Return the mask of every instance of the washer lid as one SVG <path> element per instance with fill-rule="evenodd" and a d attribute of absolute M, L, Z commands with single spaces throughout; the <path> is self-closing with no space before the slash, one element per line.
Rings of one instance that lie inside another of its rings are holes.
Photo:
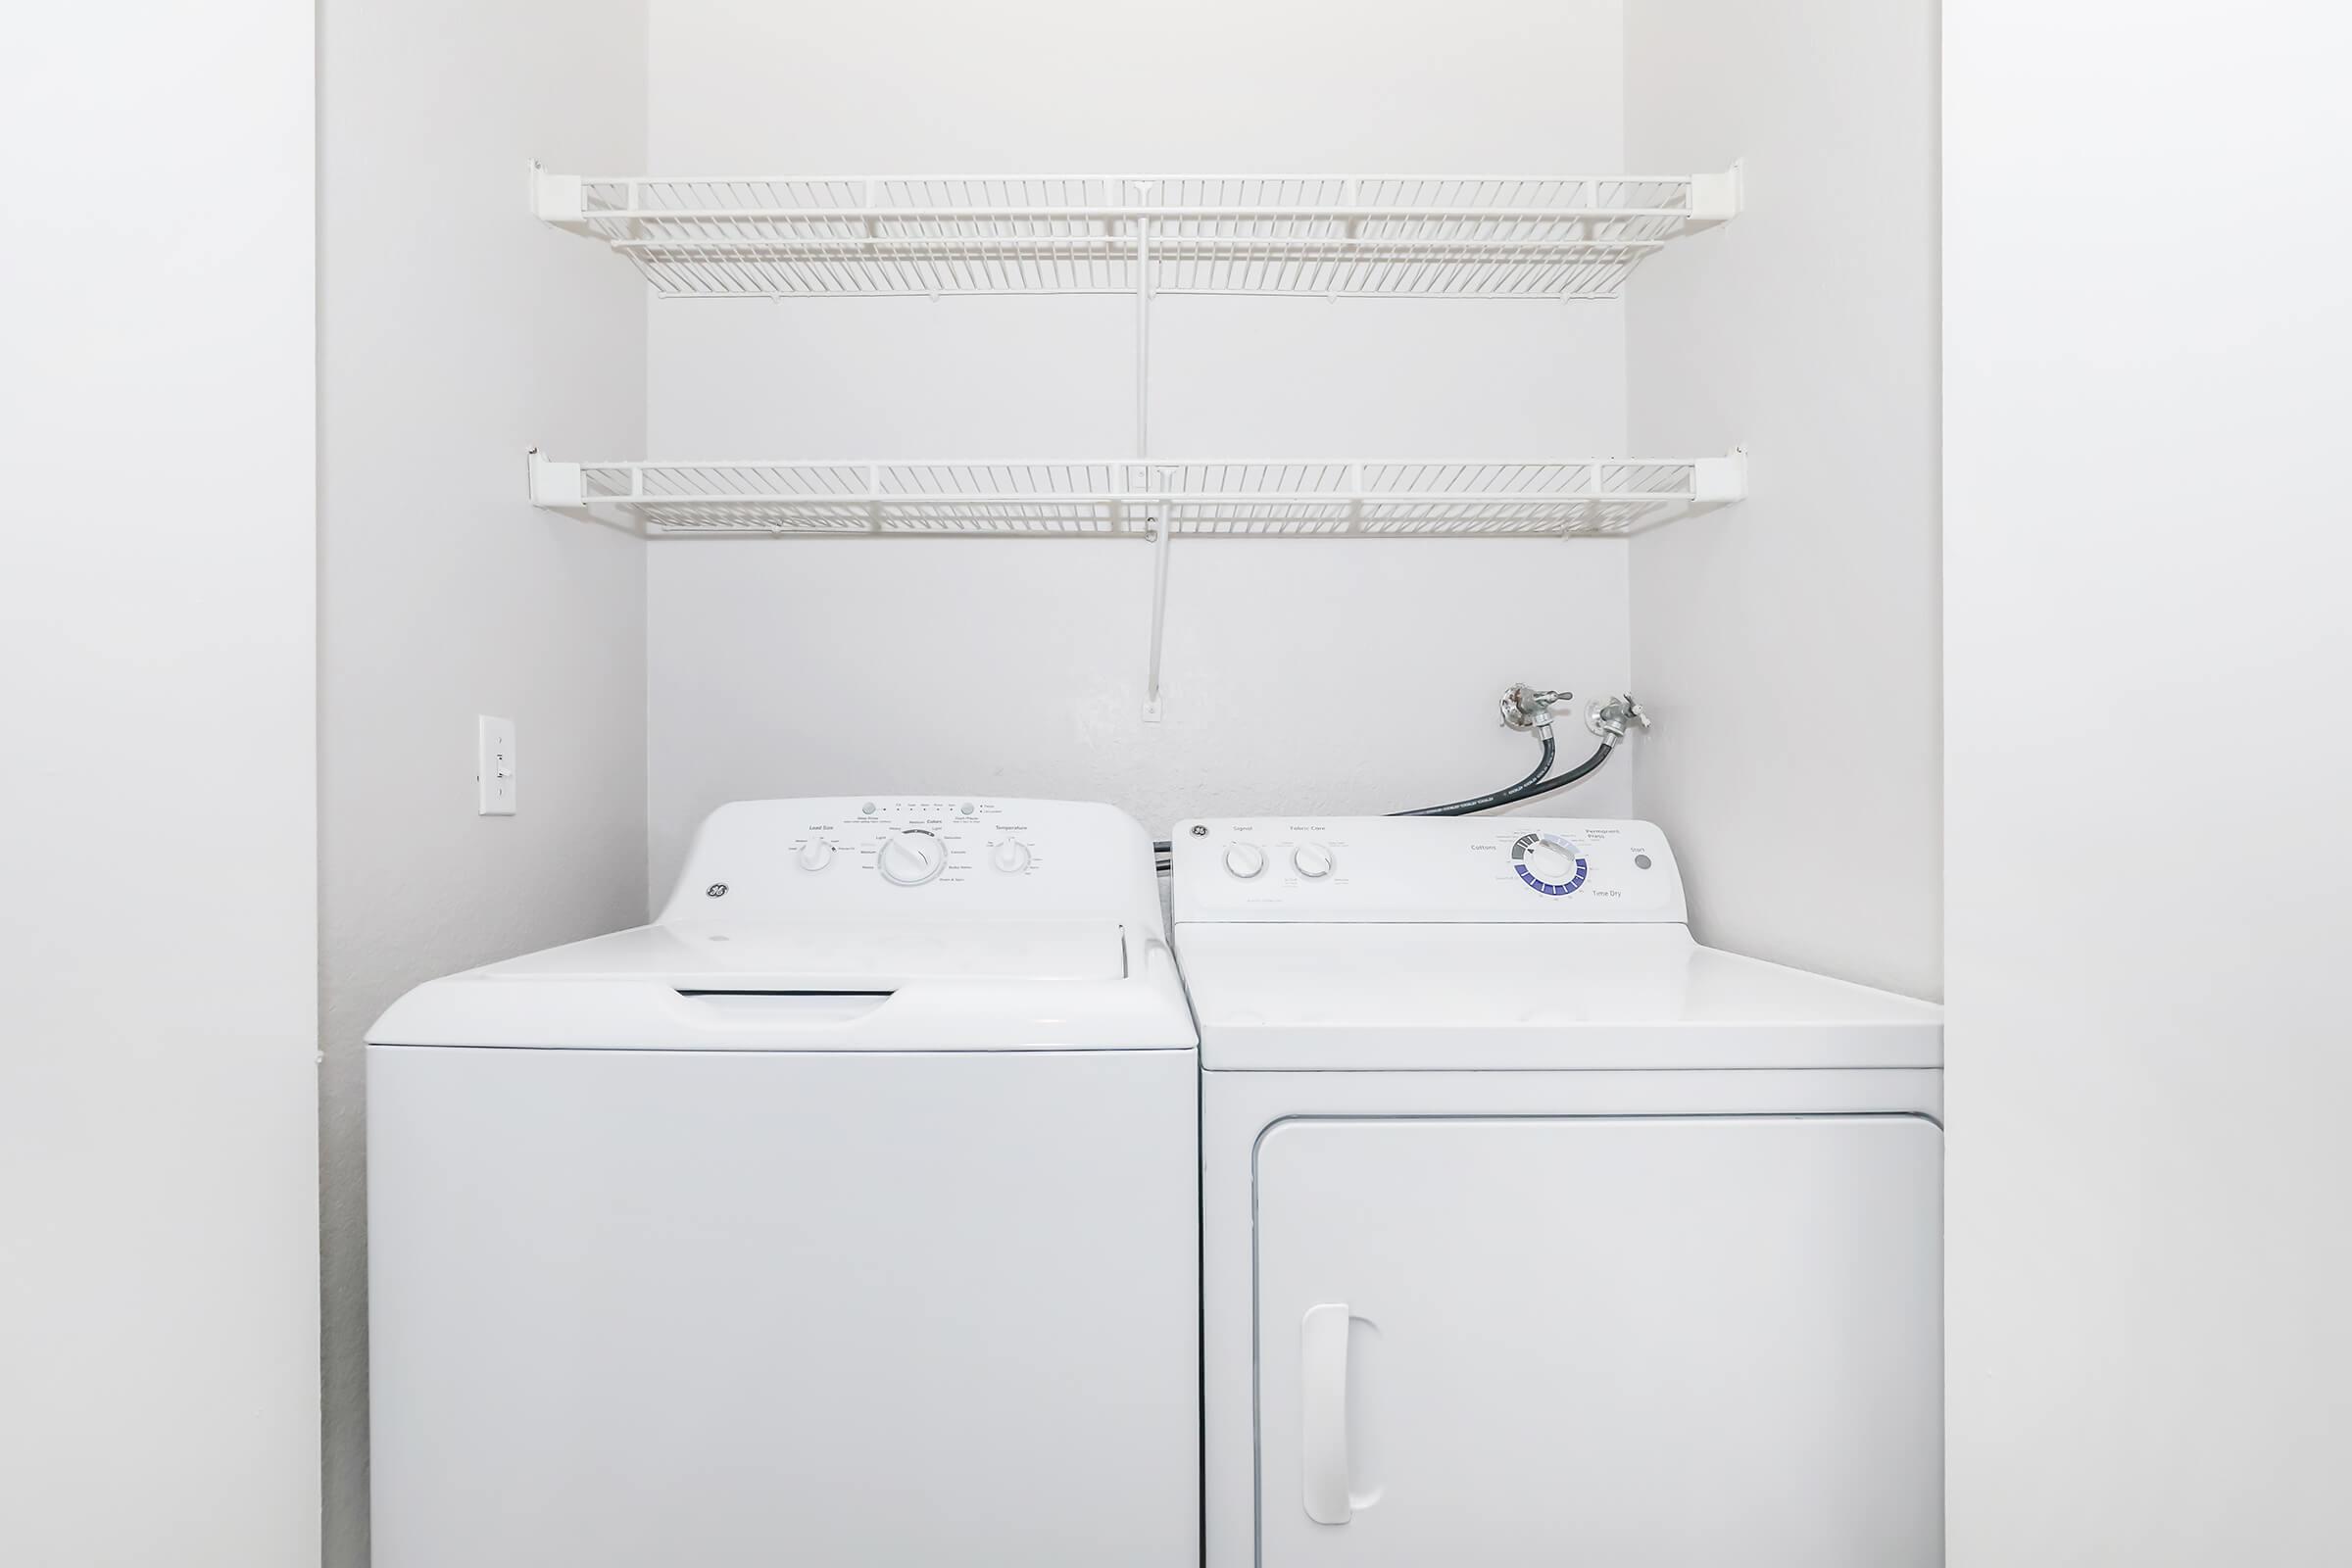
<path fill-rule="evenodd" d="M 1656 1069 L 1935 1067 L 1941 1061 L 1941 1011 L 1930 1004 L 1698 946 L 1680 925 L 1258 924 L 1182 922 L 1175 938 L 1200 1031 L 1203 1066 L 1212 1069 Z"/>
<path fill-rule="evenodd" d="M 1195 1039 L 1170 954 L 1157 935 L 1104 920 L 970 918 L 809 921 L 681 921 L 644 926 L 513 959 L 421 985 L 393 1005 L 368 1033 L 370 1044 L 613 1049 L 867 1051 L 1186 1049 Z"/>

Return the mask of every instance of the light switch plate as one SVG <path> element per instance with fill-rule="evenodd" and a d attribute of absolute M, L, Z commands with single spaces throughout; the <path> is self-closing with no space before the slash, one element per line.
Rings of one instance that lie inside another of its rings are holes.
<path fill-rule="evenodd" d="M 477 766 L 478 815 L 515 815 L 516 803 L 515 731 L 512 719 L 477 714 Z"/>

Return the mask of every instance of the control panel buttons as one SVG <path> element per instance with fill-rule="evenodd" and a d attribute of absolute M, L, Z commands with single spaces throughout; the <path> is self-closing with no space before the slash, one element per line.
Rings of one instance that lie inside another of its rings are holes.
<path fill-rule="evenodd" d="M 894 832 L 883 841 L 877 854 L 877 868 L 885 880 L 900 886 L 914 886 L 929 882 L 940 874 L 947 864 L 947 849 L 936 836 L 922 829 L 906 829 Z"/>
<path fill-rule="evenodd" d="M 813 872 L 824 868 L 833 860 L 834 847 L 829 840 L 819 836 L 812 837 L 801 848 L 797 859 L 801 869 Z"/>
<path fill-rule="evenodd" d="M 1254 878 L 1263 871 L 1266 861 L 1265 852 L 1255 844 L 1238 843 L 1230 846 L 1224 852 L 1223 862 L 1227 871 L 1235 877 L 1245 879 Z"/>
<path fill-rule="evenodd" d="M 1026 845 L 1017 839 L 1008 839 L 993 847 L 990 863 L 1000 872 L 1018 873 L 1027 869 L 1031 862 L 1032 853 Z"/>
<path fill-rule="evenodd" d="M 1332 852 L 1327 846 L 1317 843 L 1308 843 L 1298 846 L 1293 852 L 1293 864 L 1298 876 L 1309 879 L 1319 879 L 1329 876 L 1335 868 L 1335 859 Z"/>

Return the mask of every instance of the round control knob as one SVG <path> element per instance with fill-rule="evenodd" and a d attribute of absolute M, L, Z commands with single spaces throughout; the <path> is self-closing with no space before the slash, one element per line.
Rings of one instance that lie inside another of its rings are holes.
<path fill-rule="evenodd" d="M 1571 840 L 1556 835 L 1531 832 L 1514 841 L 1510 853 L 1514 870 L 1525 885 L 1547 897 L 1565 897 L 1575 893 L 1587 880 L 1588 864 L 1582 850 Z"/>
<path fill-rule="evenodd" d="M 833 858 L 834 847 L 827 839 L 816 837 L 808 841 L 799 852 L 798 864 L 805 871 L 817 871 L 827 866 Z"/>
<path fill-rule="evenodd" d="M 1546 883 L 1566 883 L 1577 874 L 1578 858 L 1572 846 L 1557 838 L 1546 835 L 1529 846 L 1524 853 L 1523 862 L 1536 877 Z"/>
<path fill-rule="evenodd" d="M 1336 866 L 1331 849 L 1319 843 L 1309 843 L 1298 846 L 1293 853 L 1293 863 L 1298 875 L 1310 879 L 1319 879 L 1330 875 Z"/>
<path fill-rule="evenodd" d="M 906 830 L 892 833 L 882 844 L 877 855 L 877 867 L 884 878 L 895 885 L 913 886 L 928 882 L 940 874 L 948 861 L 945 847 L 933 834 L 920 830 Z"/>
<path fill-rule="evenodd" d="M 1230 846 L 1224 851 L 1223 861 L 1228 872 L 1237 878 L 1248 879 L 1256 877 L 1264 869 L 1266 858 L 1263 850 L 1254 844 L 1239 843 Z"/>
<path fill-rule="evenodd" d="M 991 862 L 998 871 L 1008 873 L 1017 873 L 1025 870 L 1031 863 L 1032 854 L 1028 847 L 1020 841 L 1008 839 L 994 847 L 991 856 Z"/>

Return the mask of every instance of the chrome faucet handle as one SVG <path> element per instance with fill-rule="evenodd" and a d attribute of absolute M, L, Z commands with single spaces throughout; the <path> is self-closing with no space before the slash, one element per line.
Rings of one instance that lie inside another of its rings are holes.
<path fill-rule="evenodd" d="M 1607 744 L 1614 745 L 1622 741 L 1635 722 L 1646 731 L 1650 726 L 1650 718 L 1630 693 L 1597 700 L 1592 704 L 1586 715 L 1586 726 Z"/>
<path fill-rule="evenodd" d="M 1573 692 L 1534 689 L 1522 683 L 1511 685 L 1499 699 L 1500 720 L 1505 727 L 1520 731 L 1534 731 L 1543 738 L 1549 738 L 1552 707 L 1572 699 Z"/>

